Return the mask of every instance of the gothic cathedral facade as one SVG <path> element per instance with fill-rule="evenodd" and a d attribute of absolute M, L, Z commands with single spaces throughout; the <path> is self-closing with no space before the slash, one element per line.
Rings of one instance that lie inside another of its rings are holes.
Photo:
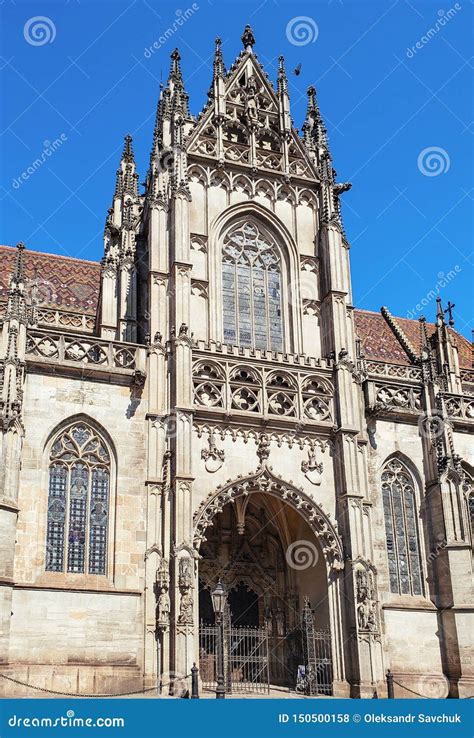
<path fill-rule="evenodd" d="M 229 626 L 266 634 L 267 681 L 293 690 L 301 660 L 291 639 L 306 607 L 324 649 L 324 693 L 336 696 L 386 696 L 385 675 L 390 668 L 397 696 L 464 697 L 474 694 L 472 635 L 472 482 L 474 475 L 474 370 L 470 343 L 455 331 L 439 301 L 433 324 L 353 308 L 348 243 L 342 223 L 340 197 L 351 185 L 337 182 L 315 88 L 309 88 L 307 113 L 300 133 L 293 127 L 283 57 L 275 89 L 255 55 L 253 31 L 246 26 L 241 53 L 227 72 L 217 38 L 209 98 L 198 117 L 191 115 L 177 51 L 172 53 L 169 80 L 160 93 L 145 192 L 140 194 L 131 137 L 126 137 L 105 230 L 104 255 L 101 264 L 0 246 L 1 279 L 0 410 L 2 418 L 0 456 L 0 688 L 3 695 L 36 696 L 40 687 L 61 694 L 116 694 L 151 689 L 158 681 L 166 693 L 180 694 L 196 662 L 204 685 L 214 655 L 205 637 L 214 621 L 210 594 L 220 579 L 227 592 Z M 228 679 L 253 681 L 241 662 Z"/>

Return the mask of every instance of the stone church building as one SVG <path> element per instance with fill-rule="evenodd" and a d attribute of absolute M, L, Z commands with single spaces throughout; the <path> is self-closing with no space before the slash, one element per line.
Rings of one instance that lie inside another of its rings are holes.
<path fill-rule="evenodd" d="M 130 136 L 126 137 L 105 226 L 103 259 L 100 263 L 0 246 L 1 299 L 0 386 L 0 687 L 2 695 L 43 696 L 35 687 L 70 694 L 118 694 L 161 686 L 162 694 L 181 695 L 196 661 L 202 690 L 215 683 L 217 630 L 210 595 L 220 579 L 228 595 L 224 623 L 226 688 L 251 692 L 268 687 L 337 696 L 387 696 L 385 674 L 391 669 L 396 696 L 465 697 L 474 694 L 472 635 L 472 481 L 474 474 L 474 370 L 471 344 L 452 328 L 451 305 L 433 304 L 432 315 L 416 321 L 353 308 L 348 243 L 341 219 L 340 197 L 351 185 L 338 182 L 314 88 L 308 90 L 307 114 L 299 132 L 293 125 L 283 57 L 275 89 L 255 55 L 253 31 L 246 26 L 241 53 L 227 71 L 217 38 L 209 96 L 199 116 L 191 115 L 178 52 L 173 51 L 168 82 L 160 91 L 149 166 L 142 195 Z"/>

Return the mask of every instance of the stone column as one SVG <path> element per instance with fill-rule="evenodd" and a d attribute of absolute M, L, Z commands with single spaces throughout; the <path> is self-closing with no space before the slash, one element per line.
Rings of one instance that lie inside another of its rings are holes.
<path fill-rule="evenodd" d="M 172 330 L 170 349 L 170 406 L 173 422 L 169 435 L 172 474 L 171 485 L 172 494 L 170 514 L 171 572 L 170 590 L 171 597 L 170 670 L 176 675 L 175 684 L 172 690 L 175 694 L 185 686 L 190 689 L 190 670 L 195 659 L 194 622 L 194 603 L 197 586 L 197 570 L 192 539 L 192 425 L 193 421 L 192 402 L 192 340 L 189 334 L 190 316 L 191 277 L 189 219 L 189 192 L 183 183 L 176 191 L 171 201 L 170 272 L 170 319 Z"/>
<path fill-rule="evenodd" d="M 367 443 L 360 374 L 356 365 L 356 353 L 351 292 L 348 250 L 334 206 L 334 199 L 330 190 L 325 197 L 326 212 L 321 215 L 321 229 L 319 241 L 322 302 L 321 308 L 322 354 L 333 358 L 336 411 L 334 439 L 334 466 L 337 500 L 337 514 L 347 560 L 344 578 L 344 653 L 346 661 L 346 677 L 351 685 L 351 695 L 357 697 L 372 697 L 376 689 L 379 693 L 383 686 L 383 666 L 381 656 L 379 603 L 376 594 L 376 571 L 370 569 L 374 582 L 370 606 L 375 612 L 375 622 L 364 628 L 359 627 L 358 615 L 360 611 L 356 581 L 357 561 L 371 562 L 371 519 L 368 489 Z M 367 597 L 363 606 L 369 608 Z"/>
<path fill-rule="evenodd" d="M 13 588 L 14 582 L 14 565 L 17 519 L 19 510 L 18 505 L 18 499 L 20 464 L 24 433 L 21 423 L 14 423 L 0 434 L 0 580 L 0 663 L 5 664 L 9 661 L 9 643 Z"/>

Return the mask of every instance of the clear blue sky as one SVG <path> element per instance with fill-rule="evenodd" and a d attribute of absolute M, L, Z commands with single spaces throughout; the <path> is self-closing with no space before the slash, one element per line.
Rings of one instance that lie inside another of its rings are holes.
<path fill-rule="evenodd" d="M 101 257 L 104 219 L 110 203 L 124 134 L 132 132 L 140 176 L 144 178 L 148 162 L 160 76 L 167 77 L 170 52 L 178 45 L 193 114 L 201 111 L 211 79 L 214 38 L 220 34 L 227 67 L 241 50 L 240 37 L 245 23 L 251 23 L 256 37 L 256 53 L 274 81 L 278 55 L 284 54 L 289 72 L 293 119 L 298 128 L 303 123 L 307 85 L 316 84 L 339 180 L 353 182 L 353 189 L 343 196 L 345 225 L 350 242 L 355 306 L 375 310 L 386 304 L 395 315 L 434 318 L 433 290 L 455 303 L 456 328 L 469 336 L 472 323 L 473 250 L 472 227 L 472 138 L 474 131 L 472 104 L 472 4 L 451 2 L 324 0 L 320 2 L 231 2 L 199 0 L 191 17 L 152 55 L 145 52 L 193 2 L 65 0 L 34 2 L 3 0 L 0 7 L 2 17 L 1 86 L 1 206 L 0 243 L 13 244 L 23 239 L 29 248 L 96 260 Z M 62 138 L 60 145 L 27 180 L 20 177 L 45 150 L 44 142 Z M 305 16 L 304 24 L 316 40 L 292 35 L 287 23 L 298 16 Z M 30 19 L 40 15 L 47 18 L 44 37 Z M 421 312 L 415 307 L 424 300 L 427 304 Z M 290 73 L 300 63 L 300 76 Z"/>

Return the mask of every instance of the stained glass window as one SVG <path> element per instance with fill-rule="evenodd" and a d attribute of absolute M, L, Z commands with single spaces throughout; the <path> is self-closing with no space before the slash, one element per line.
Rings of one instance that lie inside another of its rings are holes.
<path fill-rule="evenodd" d="M 397 459 L 393 459 L 386 464 L 382 474 L 382 494 L 385 522 L 387 551 L 389 570 L 390 591 L 399 594 L 422 595 L 422 579 L 415 500 L 415 485 L 412 475 L 405 466 Z"/>
<path fill-rule="evenodd" d="M 224 343 L 279 351 L 283 350 L 283 333 L 280 256 L 274 241 L 253 222 L 246 221 L 234 227 L 224 238 L 222 272 Z"/>
<path fill-rule="evenodd" d="M 46 563 L 46 570 L 55 572 L 84 573 L 104 575 L 106 571 L 107 541 L 109 501 L 110 457 L 104 442 L 94 430 L 84 423 L 77 423 L 64 431 L 53 444 L 50 457 Z"/>

